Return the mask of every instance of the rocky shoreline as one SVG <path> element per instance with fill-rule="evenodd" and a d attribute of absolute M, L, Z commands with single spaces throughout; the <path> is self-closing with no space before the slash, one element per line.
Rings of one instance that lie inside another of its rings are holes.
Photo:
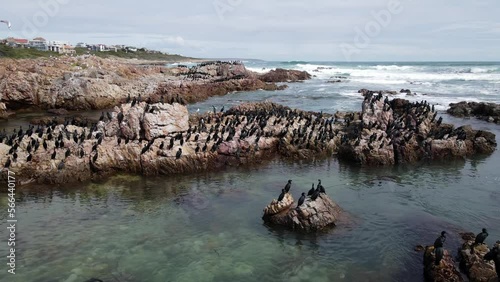
<path fill-rule="evenodd" d="M 0 60 L 0 118 L 6 118 L 14 114 L 19 109 L 43 109 L 87 110 L 106 109 L 122 104 L 129 96 L 141 96 L 145 102 L 148 98 L 158 99 L 159 94 L 180 95 L 188 102 L 198 102 L 216 95 L 224 95 L 233 91 L 278 90 L 286 88 L 286 84 L 279 86 L 274 83 L 288 81 L 294 82 L 309 79 L 310 75 L 305 72 L 278 70 L 261 75 L 248 71 L 243 64 L 235 62 L 205 62 L 197 66 L 190 68 L 183 66 L 172 68 L 154 65 L 140 65 L 117 59 L 103 59 L 92 56 L 80 56 L 42 59 L 11 60 L 11 59 Z"/>
<path fill-rule="evenodd" d="M 223 112 L 218 111 L 201 116 L 195 115 L 190 117 L 181 96 L 166 97 L 160 94 L 160 102 L 141 101 L 135 97 L 129 102 L 114 108 L 113 112 L 102 116 L 97 124 L 82 124 L 71 118 L 60 124 L 53 122 L 46 125 L 21 129 L 13 133 L 2 133 L 0 143 L 0 161 L 5 167 L 17 172 L 22 183 L 64 183 L 97 179 L 118 172 L 138 173 L 145 175 L 165 175 L 223 168 L 229 165 L 244 165 L 277 155 L 285 157 L 307 159 L 337 155 L 339 159 L 362 165 L 393 165 L 399 163 L 415 163 L 422 160 L 448 160 L 453 157 L 461 159 L 478 154 L 491 154 L 496 148 L 495 135 L 486 131 L 474 130 L 469 126 L 455 128 L 451 125 L 442 123 L 430 105 L 410 102 L 402 99 L 389 100 L 381 95 L 365 95 L 361 112 L 338 113 L 334 116 L 318 113 L 301 111 L 272 103 L 243 104 Z"/>

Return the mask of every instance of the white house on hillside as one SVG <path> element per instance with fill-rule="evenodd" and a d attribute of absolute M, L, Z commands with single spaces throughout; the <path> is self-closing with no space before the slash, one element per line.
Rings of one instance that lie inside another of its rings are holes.
<path fill-rule="evenodd" d="M 48 46 L 48 50 L 54 52 L 56 52 L 62 54 L 75 54 L 76 52 L 73 46 L 70 45 L 64 42 L 58 41 L 51 41 Z"/>
<path fill-rule="evenodd" d="M 83 42 L 78 42 L 80 43 L 77 43 L 75 47 L 80 48 L 87 48 L 88 44 L 87 44 Z"/>
<path fill-rule="evenodd" d="M 46 51 L 48 50 L 48 46 L 47 42 L 44 38 L 40 37 L 33 38 L 35 39 L 30 40 L 28 46 L 31 48 L 36 49 L 40 51 Z"/>

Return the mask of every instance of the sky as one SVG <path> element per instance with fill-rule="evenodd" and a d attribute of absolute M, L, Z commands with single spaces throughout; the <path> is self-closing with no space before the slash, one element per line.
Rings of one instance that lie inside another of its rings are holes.
<path fill-rule="evenodd" d="M 0 25 L 0 38 L 9 37 L 30 38 L 41 36 L 49 40 L 65 41 L 75 44 L 79 42 L 130 45 L 201 58 L 247 58 L 280 61 L 285 60 L 332 61 L 500 61 L 500 1 L 496 0 L 275 0 L 192 0 L 175 1 L 154 0 L 12 0 L 1 3 L 0 18 L 11 21 L 12 30 Z"/>

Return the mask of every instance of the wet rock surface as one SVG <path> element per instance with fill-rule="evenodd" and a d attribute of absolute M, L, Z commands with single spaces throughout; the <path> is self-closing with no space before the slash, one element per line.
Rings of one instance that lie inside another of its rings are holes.
<path fill-rule="evenodd" d="M 447 111 L 448 114 L 458 117 L 470 117 L 472 116 L 485 121 L 500 124 L 500 104 L 479 102 L 467 102 L 463 101 L 458 103 L 452 103 L 449 105 L 450 107 Z"/>

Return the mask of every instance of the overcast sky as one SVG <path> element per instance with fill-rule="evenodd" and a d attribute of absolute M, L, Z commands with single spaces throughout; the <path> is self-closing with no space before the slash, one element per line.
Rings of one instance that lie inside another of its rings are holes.
<path fill-rule="evenodd" d="M 155 0 L 12 0 L 1 3 L 0 19 L 8 19 L 13 23 L 10 32 L 5 26 L 0 26 L 0 37 L 25 37 L 42 36 L 49 40 L 69 41 L 74 44 L 78 42 L 133 45 L 196 57 L 211 58 L 252 58 L 270 60 L 399 61 L 448 60 L 500 60 L 500 1 L 496 0 L 276 0 L 191 0 L 176 1 Z"/>

